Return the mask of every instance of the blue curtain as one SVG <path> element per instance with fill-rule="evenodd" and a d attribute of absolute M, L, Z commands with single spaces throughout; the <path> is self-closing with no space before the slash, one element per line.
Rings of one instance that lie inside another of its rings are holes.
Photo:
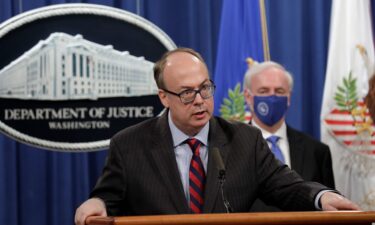
<path fill-rule="evenodd" d="M 73 224 L 73 218 L 76 207 L 87 198 L 89 192 L 95 183 L 101 171 L 107 151 L 102 151 L 90 153 L 67 153 L 47 151 L 16 142 L 0 133 L 0 224 L 13 225 L 60 225 Z M 271 59 L 284 65 L 294 75 L 295 85 L 292 97 L 292 104 L 288 112 L 287 122 L 294 127 L 319 138 L 320 120 L 320 113 L 325 74 L 328 44 L 331 1 L 323 0 L 306 1 L 296 0 L 266 0 L 266 6 L 268 25 Z M 25 11 L 54 4 L 78 2 L 100 4 L 124 9 L 140 15 L 153 22 L 168 34 L 178 46 L 184 46 L 193 48 L 200 52 L 206 60 L 210 71 L 214 72 L 220 26 L 222 0 L 125 0 L 100 0 L 82 1 L 60 0 L 0 0 L 0 22 Z"/>
<path fill-rule="evenodd" d="M 284 66 L 292 73 L 295 83 L 291 101 L 291 105 L 288 110 L 287 119 L 287 123 L 296 128 L 304 131 L 319 139 L 320 137 L 320 114 L 324 83 L 328 48 L 329 28 L 330 19 L 331 1 L 323 0 L 306 1 L 294 0 L 285 0 L 281 1 L 273 0 L 266 1 L 268 22 L 269 40 L 271 60 L 278 62 Z"/>

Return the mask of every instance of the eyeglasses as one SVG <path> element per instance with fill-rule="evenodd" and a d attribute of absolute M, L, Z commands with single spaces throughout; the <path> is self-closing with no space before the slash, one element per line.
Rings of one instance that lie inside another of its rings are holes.
<path fill-rule="evenodd" d="M 161 89 L 164 91 L 168 93 L 179 97 L 182 103 L 184 103 L 184 104 L 193 102 L 195 99 L 198 92 L 203 99 L 207 99 L 213 96 L 214 92 L 216 87 L 211 80 L 211 83 L 202 85 L 198 90 L 190 89 L 185 90 L 179 93 L 176 93 L 165 89 Z"/>

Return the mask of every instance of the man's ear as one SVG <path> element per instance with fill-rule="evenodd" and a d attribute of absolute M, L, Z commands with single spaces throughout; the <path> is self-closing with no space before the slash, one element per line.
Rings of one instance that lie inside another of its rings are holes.
<path fill-rule="evenodd" d="M 169 108 L 169 101 L 166 94 L 163 90 L 159 89 L 158 94 L 159 98 L 161 102 L 165 108 Z"/>
<path fill-rule="evenodd" d="M 252 110 L 253 102 L 253 97 L 250 93 L 249 89 L 245 89 L 244 92 L 244 94 L 245 100 L 250 109 Z"/>

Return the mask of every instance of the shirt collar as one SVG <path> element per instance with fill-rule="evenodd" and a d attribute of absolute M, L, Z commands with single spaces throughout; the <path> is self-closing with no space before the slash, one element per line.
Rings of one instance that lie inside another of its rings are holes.
<path fill-rule="evenodd" d="M 179 129 L 176 126 L 173 122 L 172 120 L 170 111 L 168 111 L 168 123 L 171 131 L 173 142 L 173 146 L 176 147 L 180 145 L 189 138 L 193 138 L 187 135 Z M 206 146 L 207 146 L 208 139 L 209 123 L 209 122 L 199 131 L 200 132 L 193 137 L 197 139 L 200 141 L 200 142 Z"/>
<path fill-rule="evenodd" d="M 251 121 L 252 125 L 253 125 L 261 130 L 263 138 L 266 139 L 271 136 L 274 135 L 278 136 L 282 139 L 287 140 L 287 129 L 285 121 L 283 122 L 281 126 L 275 133 L 271 133 L 267 131 L 262 128 L 253 120 Z"/>

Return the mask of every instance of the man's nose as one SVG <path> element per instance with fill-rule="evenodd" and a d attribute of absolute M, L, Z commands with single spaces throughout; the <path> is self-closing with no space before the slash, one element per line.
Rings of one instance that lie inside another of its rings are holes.
<path fill-rule="evenodd" d="M 194 100 L 195 103 L 202 103 L 204 100 L 201 95 L 199 91 L 198 94 L 197 92 Z"/>

